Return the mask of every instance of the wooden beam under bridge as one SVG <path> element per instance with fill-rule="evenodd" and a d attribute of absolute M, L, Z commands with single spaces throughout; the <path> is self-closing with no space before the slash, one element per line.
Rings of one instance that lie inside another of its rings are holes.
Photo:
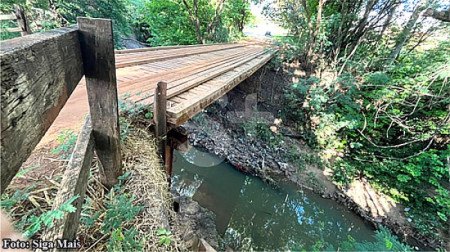
<path fill-rule="evenodd" d="M 170 184 L 172 175 L 173 155 L 173 151 L 178 148 L 178 146 L 185 144 L 187 141 L 187 134 L 185 130 L 180 127 L 174 128 L 168 130 L 167 123 L 166 109 L 167 107 L 167 83 L 163 81 L 159 81 L 155 90 L 154 102 L 153 117 L 155 125 L 155 134 L 157 142 L 158 150 L 159 155 L 163 161 L 169 184 Z"/>

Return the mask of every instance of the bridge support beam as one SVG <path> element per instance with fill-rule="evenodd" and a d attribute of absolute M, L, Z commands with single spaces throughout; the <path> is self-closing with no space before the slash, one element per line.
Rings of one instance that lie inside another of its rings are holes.
<path fill-rule="evenodd" d="M 176 127 L 176 128 L 170 130 L 167 134 L 167 138 L 165 152 L 165 163 L 166 173 L 168 177 L 168 181 L 170 186 L 171 181 L 173 166 L 173 154 L 174 150 L 178 150 L 181 147 L 185 147 L 183 148 L 187 149 L 187 136 L 188 134 L 184 128 L 180 127 Z"/>
<path fill-rule="evenodd" d="M 167 82 L 161 81 L 157 83 L 154 95 L 154 100 L 153 117 L 155 125 L 155 135 L 157 139 L 158 153 L 164 161 L 165 157 L 167 128 L 167 118 L 166 114 L 167 104 Z"/>

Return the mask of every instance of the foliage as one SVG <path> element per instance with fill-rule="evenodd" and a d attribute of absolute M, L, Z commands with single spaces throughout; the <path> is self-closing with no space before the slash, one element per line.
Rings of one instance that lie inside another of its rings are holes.
<path fill-rule="evenodd" d="M 145 207 L 141 206 L 135 206 L 133 203 L 135 197 L 123 191 L 123 187 L 124 181 L 132 174 L 128 172 L 119 177 L 119 183 L 114 186 L 108 194 L 104 202 L 105 210 L 94 211 L 90 208 L 86 207 L 91 203 L 87 200 L 83 208 L 83 214 L 81 219 L 82 223 L 88 227 L 92 227 L 97 222 L 101 221 L 102 226 L 100 230 L 104 234 L 111 234 L 107 244 L 108 251 L 137 251 L 142 249 L 141 241 L 137 241 L 137 237 L 138 233 L 134 227 L 129 227 L 128 223 Z"/>
<path fill-rule="evenodd" d="M 22 230 L 25 226 L 23 237 L 30 238 L 45 227 L 52 227 L 54 224 L 54 220 L 63 218 L 64 213 L 71 213 L 77 210 L 72 204 L 75 200 L 79 198 L 79 194 L 62 203 L 57 209 L 43 212 L 38 216 L 32 213 L 37 211 L 37 209 L 28 212 L 23 215 L 21 221 L 16 225 Z M 2 194 L 1 204 L 1 208 L 2 208 L 8 211 L 12 209 L 16 204 L 21 204 L 31 196 L 29 192 L 37 186 L 34 184 L 21 191 L 22 190 L 16 190 L 13 195 L 9 198 L 6 194 Z"/>
<path fill-rule="evenodd" d="M 143 13 L 143 19 L 139 21 L 146 24 L 149 27 L 147 28 L 151 33 L 151 37 L 147 39 L 151 45 L 158 46 L 177 44 L 183 45 L 188 44 L 196 44 L 196 33 L 190 21 L 189 16 L 186 10 L 182 8 L 182 4 L 181 1 L 148 1 L 140 12 Z"/>
<path fill-rule="evenodd" d="M 133 3 L 127 0 L 105 0 L 89 1 L 85 0 L 77 1 L 64 1 L 60 0 L 55 3 L 57 7 L 57 12 L 67 21 L 72 24 L 76 23 L 76 18 L 80 16 L 84 17 L 107 18 L 111 19 L 113 22 L 114 34 L 114 38 L 116 42 L 116 47 L 120 48 L 121 47 L 119 35 L 126 36 L 131 32 L 131 22 L 127 19 L 128 15 L 127 6 Z"/>
<path fill-rule="evenodd" d="M 335 158 L 333 179 L 344 185 L 349 184 L 353 178 L 365 176 L 382 191 L 412 209 L 408 214 L 422 234 L 440 237 L 438 230 L 449 226 L 448 217 L 450 212 L 448 184 L 449 176 L 446 158 L 450 155 L 450 145 L 445 144 L 450 132 L 448 105 L 450 101 L 450 90 L 447 82 L 450 58 L 448 41 L 432 49 L 403 56 L 402 62 L 384 71 L 368 71 L 363 68 L 356 68 L 351 72 L 344 72 L 333 81 L 327 82 L 314 77 L 294 83 L 286 92 L 287 104 L 284 112 L 285 116 L 296 121 L 301 125 L 299 129 L 316 149 L 321 150 L 325 158 Z"/>
<path fill-rule="evenodd" d="M 181 0 L 175 0 L 165 1 L 157 0 L 155 1 L 147 1 L 139 11 L 143 17 L 139 22 L 147 27 L 151 34 L 147 41 L 154 46 L 179 44 L 183 45 L 199 43 L 195 27 L 192 22 L 188 10 Z M 239 38 L 242 33 L 243 25 L 251 19 L 250 6 L 249 2 L 245 0 L 238 0 L 234 1 L 225 1 L 222 14 L 219 18 L 217 27 L 213 36 L 212 42 L 227 42 Z M 207 38 L 210 34 L 208 27 L 215 12 L 215 1 L 205 0 L 198 0 L 197 2 L 200 27 L 199 27 L 202 37 Z M 187 2 L 188 6 L 192 5 L 188 0 Z M 209 42 L 206 40 L 202 43 Z"/>
<path fill-rule="evenodd" d="M 57 140 L 59 144 L 55 149 L 50 152 L 53 154 L 60 154 L 59 158 L 62 159 L 70 159 L 71 156 L 75 146 L 77 140 L 77 136 L 74 132 L 73 130 L 67 129 L 60 132 Z"/>
<path fill-rule="evenodd" d="M 267 123 L 262 119 L 258 119 L 254 118 L 247 122 L 244 122 L 241 126 L 244 132 L 246 137 L 252 140 L 257 140 L 255 139 L 261 140 L 266 143 L 268 143 L 271 148 L 279 148 L 283 138 L 281 134 L 275 133 L 271 131 Z"/>
<path fill-rule="evenodd" d="M 118 107 L 121 114 L 119 118 L 119 124 L 121 141 L 124 142 L 127 136 L 131 131 L 134 127 L 133 122 L 137 116 L 143 116 L 143 118 L 150 119 L 153 117 L 153 113 L 151 111 L 151 107 L 144 105 L 141 103 L 136 103 L 127 99 L 132 95 L 126 94 L 121 97 L 118 101 Z M 139 92 L 136 96 L 140 95 Z"/>
<path fill-rule="evenodd" d="M 379 230 L 375 231 L 374 237 L 376 241 L 374 242 L 357 242 L 350 236 L 348 237 L 348 241 L 342 243 L 338 250 L 347 251 L 412 251 L 413 248 L 398 241 L 398 238 L 391 233 L 386 227 L 380 226 Z"/>
<path fill-rule="evenodd" d="M 0 40 L 2 40 L 11 39 L 16 37 L 20 37 L 20 33 L 18 32 L 11 32 L 7 31 L 7 28 L 15 28 L 17 27 L 17 23 L 15 21 L 7 20 L 3 20 L 1 21 L 0 22 Z"/>
<path fill-rule="evenodd" d="M 77 195 L 68 200 L 61 205 L 58 209 L 52 210 L 45 212 L 38 217 L 33 214 L 27 221 L 30 225 L 26 228 L 23 234 L 26 238 L 30 238 L 45 226 L 46 227 L 52 227 L 55 219 L 62 219 L 65 213 L 72 213 L 76 211 L 76 208 L 71 203 L 80 197 Z"/>
<path fill-rule="evenodd" d="M 7 194 L 3 193 L 1 197 L 1 201 L 0 204 L 1 208 L 2 208 L 8 211 L 16 204 L 25 200 L 29 197 L 29 191 L 36 187 L 33 185 L 28 187 L 22 191 L 20 190 L 16 190 L 12 196 L 10 197 L 7 196 Z"/>
<path fill-rule="evenodd" d="M 122 143 L 126 141 L 125 140 L 128 134 L 130 133 L 134 126 L 131 124 L 130 120 L 126 117 L 120 116 L 119 119 L 120 137 Z"/>
<path fill-rule="evenodd" d="M 321 159 L 317 154 L 313 153 L 302 152 L 298 149 L 296 145 L 292 145 L 290 150 L 289 150 L 283 154 L 286 159 L 290 162 L 294 164 L 298 167 L 299 171 L 303 171 L 306 169 L 306 165 L 318 165 L 318 167 L 323 169 L 323 163 Z"/>
<path fill-rule="evenodd" d="M 158 229 L 157 231 L 157 235 L 159 236 L 158 240 L 158 244 L 162 245 L 163 243 L 167 248 L 170 244 L 171 240 L 170 235 L 171 235 L 171 231 L 168 231 L 164 229 Z"/>
<path fill-rule="evenodd" d="M 76 17 L 106 18 L 111 19 L 113 23 L 115 47 L 119 49 L 123 47 L 122 42 L 122 38 L 130 35 L 133 31 L 135 20 L 138 18 L 135 13 L 135 9 L 142 4 L 142 0 L 100 0 L 96 1 L 82 0 L 73 1 L 55 0 L 46 1 L 40 0 L 34 0 L 30 1 L 2 1 L 0 8 L 1 11 L 7 13 L 13 11 L 13 4 L 21 4 L 25 9 L 27 17 L 33 32 L 39 32 L 77 23 Z M 2 31 L 2 39 L 7 39 L 12 36 Z"/>
<path fill-rule="evenodd" d="M 118 107 L 120 112 L 126 114 L 127 116 L 131 118 L 142 114 L 145 118 L 149 119 L 153 117 L 153 114 L 150 107 L 141 103 L 137 103 L 129 100 L 127 99 L 132 96 L 128 94 L 124 94 L 121 99 L 118 100 Z M 140 93 L 137 93 L 136 96 L 140 96 Z"/>

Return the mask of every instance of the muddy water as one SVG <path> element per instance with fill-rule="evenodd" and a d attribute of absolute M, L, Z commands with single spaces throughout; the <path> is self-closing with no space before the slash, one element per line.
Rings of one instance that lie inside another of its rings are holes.
<path fill-rule="evenodd" d="M 264 183 L 260 178 L 245 175 L 213 155 L 195 148 L 191 148 L 184 153 L 175 152 L 174 157 L 173 176 L 172 185 L 180 194 L 190 196 L 202 206 L 208 208 L 216 214 L 216 224 L 219 234 L 236 247 L 245 248 L 251 245 L 254 250 L 298 250 L 302 248 L 308 248 L 323 241 L 333 245 L 335 249 L 350 236 L 357 241 L 373 241 L 372 237 L 374 230 L 360 218 L 332 200 L 324 199 L 313 193 L 287 183 L 282 183 L 275 187 Z"/>

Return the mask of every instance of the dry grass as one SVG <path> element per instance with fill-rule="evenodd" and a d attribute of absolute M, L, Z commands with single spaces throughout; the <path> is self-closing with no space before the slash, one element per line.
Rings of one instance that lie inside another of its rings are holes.
<path fill-rule="evenodd" d="M 131 174 L 121 187 L 119 193 L 133 196 L 133 206 L 145 206 L 144 210 L 140 211 L 131 221 L 122 223 L 121 227 L 123 231 L 133 227 L 138 233 L 135 240 L 142 245 L 144 251 L 177 251 L 186 250 L 181 241 L 180 234 L 172 230 L 170 246 L 158 245 L 158 239 L 157 230 L 163 228 L 167 230 L 176 225 L 176 218 L 175 213 L 172 209 L 172 196 L 169 191 L 169 187 L 166 176 L 161 163 L 161 159 L 157 156 L 155 141 L 152 135 L 143 129 L 134 129 L 128 135 L 122 147 L 123 164 L 125 173 L 130 170 Z M 96 220 L 94 225 L 89 227 L 82 223 L 79 228 L 78 237 L 84 246 L 81 251 L 102 251 L 107 250 L 107 243 L 110 238 L 111 233 L 106 233 L 101 229 L 104 224 L 106 213 L 106 203 L 114 197 L 114 193 L 110 193 L 99 181 L 97 160 L 94 158 L 86 194 L 86 202 L 83 207 L 82 216 L 86 217 L 90 214 L 98 212 L 102 213 Z M 29 190 L 26 197 L 16 202 L 8 212 L 12 219 L 17 223 L 33 214 L 38 216 L 44 212 L 50 210 L 59 186 L 60 175 L 57 174 L 42 181 L 36 181 L 37 185 Z M 8 190 L 6 194 L 10 197 L 15 193 L 15 188 Z M 42 230 L 31 238 L 35 239 L 40 238 Z"/>
<path fill-rule="evenodd" d="M 143 206 L 146 208 L 141 211 L 129 222 L 123 224 L 124 229 L 128 229 L 132 227 L 139 233 L 136 240 L 141 243 L 144 251 L 176 251 L 185 250 L 181 242 L 180 236 L 175 231 L 171 236 L 171 243 L 169 247 L 158 244 L 158 239 L 157 230 L 162 228 L 169 230 L 176 220 L 175 213 L 172 209 L 172 196 L 169 191 L 169 186 L 167 180 L 161 161 L 156 152 L 156 145 L 153 136 L 144 130 L 136 129 L 127 136 L 126 141 L 122 146 L 122 152 L 124 168 L 124 172 L 131 171 L 132 176 L 122 186 L 121 193 L 126 193 L 134 196 L 133 205 L 138 206 Z M 79 237 L 84 239 L 84 244 L 92 244 L 85 250 L 102 251 L 106 250 L 106 242 L 109 238 L 109 234 L 103 234 L 101 230 L 103 222 L 105 216 L 100 216 L 93 227 L 88 228 L 84 225 L 80 228 Z M 87 194 L 91 203 L 86 209 L 90 208 L 93 212 L 106 210 L 102 199 L 107 199 L 107 191 L 103 189 L 101 183 L 96 179 L 91 179 L 88 188 Z M 115 195 L 113 194 L 108 198 L 110 199 Z"/>

